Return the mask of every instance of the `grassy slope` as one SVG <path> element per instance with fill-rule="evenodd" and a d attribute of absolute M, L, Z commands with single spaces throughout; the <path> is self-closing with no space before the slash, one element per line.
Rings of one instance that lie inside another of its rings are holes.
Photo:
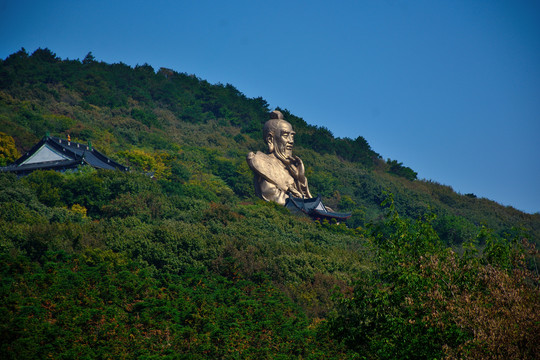
<path fill-rule="evenodd" d="M 403 350 L 413 354 L 443 332 L 454 352 L 473 337 L 473 325 L 464 325 L 414 327 L 409 311 L 420 314 L 435 302 L 439 285 L 422 268 L 435 266 L 432 260 L 440 257 L 441 271 L 450 273 L 456 288 L 447 292 L 447 315 L 452 313 L 452 306 L 468 309 L 457 294 L 468 300 L 469 291 L 488 291 L 475 276 L 483 273 L 483 262 L 465 260 L 454 268 L 427 222 L 416 226 L 400 219 L 384 220 L 387 209 L 380 208 L 385 189 L 393 193 L 395 209 L 405 218 L 425 218 L 428 210 L 439 215 L 432 223 L 445 243 L 456 245 L 475 240 L 484 243 L 490 266 L 508 267 L 513 242 L 497 240 L 523 237 L 511 227 L 522 226 L 538 241 L 540 215 L 528 215 L 485 199 L 458 195 L 448 186 L 396 176 L 385 162 L 361 139 L 334 139 L 328 130 L 307 125 L 303 120 L 283 110 L 298 132 L 298 154 L 304 159 L 313 193 L 321 193 L 330 206 L 355 213 L 348 227 L 317 223 L 290 215 L 284 208 L 256 200 L 252 194 L 251 174 L 244 160 L 247 152 L 263 148 L 259 133 L 269 110 L 263 99 L 248 99 L 230 85 L 213 85 L 189 75 L 154 70 L 146 66 L 133 69 L 124 65 L 59 60 L 49 50 L 38 50 L 31 56 L 21 51 L 0 63 L 0 131 L 14 138 L 20 152 L 30 148 L 45 132 L 82 142 L 91 141 L 96 148 L 136 170 L 130 174 L 88 171 L 71 174 L 37 172 L 22 179 L 0 175 L 0 248 L 2 256 L 2 295 L 4 305 L 0 314 L 1 352 L 15 358 L 41 358 L 49 355 L 102 357 L 142 357 L 157 354 L 180 357 L 267 358 L 285 357 L 346 358 L 358 353 L 378 358 L 390 357 L 397 343 L 387 333 L 392 326 L 411 347 Z M 526 304 L 534 313 L 538 298 L 527 293 L 511 304 Z M 384 326 L 363 328 L 370 316 L 389 315 Z M 335 301 L 334 291 L 348 296 L 354 292 L 355 297 Z M 367 334 L 375 340 L 361 345 L 356 339 Z M 474 325 L 504 329 L 506 323 Z M 348 346 L 333 340 L 332 334 L 341 340 L 352 339 Z M 334 328 L 324 326 L 326 317 L 331 317 Z M 342 326 L 362 314 L 359 323 Z M 443 344 L 434 343 L 432 351 L 441 351 Z M 157 180 L 152 180 L 142 172 L 153 172 Z M 489 311 L 491 304 L 474 304 Z M 373 298 L 357 295 L 366 290 Z M 492 229 L 493 235 L 482 228 L 483 224 Z"/>

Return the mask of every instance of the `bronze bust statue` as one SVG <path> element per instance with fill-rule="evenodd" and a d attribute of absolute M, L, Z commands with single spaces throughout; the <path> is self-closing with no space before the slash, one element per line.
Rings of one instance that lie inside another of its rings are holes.
<path fill-rule="evenodd" d="M 280 111 L 273 111 L 270 115 L 270 119 L 264 124 L 263 134 L 264 140 L 268 147 L 268 153 L 259 152 L 255 153 L 251 152 L 247 155 L 247 162 L 254 174 L 254 183 L 256 195 L 267 201 L 272 201 L 284 206 L 289 196 L 306 199 L 312 198 L 305 175 L 305 169 L 302 160 L 297 156 L 293 155 L 292 151 L 294 143 L 294 137 L 295 133 L 290 123 L 284 120 L 283 115 Z"/>

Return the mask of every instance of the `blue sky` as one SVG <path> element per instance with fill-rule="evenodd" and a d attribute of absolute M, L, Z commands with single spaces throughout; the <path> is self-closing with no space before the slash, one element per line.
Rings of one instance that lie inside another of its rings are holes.
<path fill-rule="evenodd" d="M 212 83 L 231 83 L 248 97 L 264 97 L 272 107 L 284 107 L 311 124 L 327 127 L 337 137 L 365 137 L 376 152 L 387 158 L 398 160 L 418 172 L 419 178 L 442 183 L 463 194 L 472 193 L 530 213 L 540 212 L 540 1 L 498 0 L 424 0 L 264 1 L 252 0 L 207 1 L 54 1 L 0 0 L 0 58 L 4 58 L 24 47 L 28 52 L 47 47 L 63 59 L 83 59 L 90 50 L 97 59 L 109 63 L 122 62 L 132 66 L 147 63 L 157 69 L 164 67 L 195 75 Z"/>

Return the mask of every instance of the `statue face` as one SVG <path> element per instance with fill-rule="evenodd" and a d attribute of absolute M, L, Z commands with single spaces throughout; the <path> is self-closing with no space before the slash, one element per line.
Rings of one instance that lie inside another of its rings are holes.
<path fill-rule="evenodd" d="M 294 143 L 294 137 L 295 133 L 292 128 L 291 124 L 283 120 L 278 126 L 277 133 L 274 137 L 275 152 L 277 153 L 278 157 L 283 157 L 281 158 L 287 159 L 292 157 L 292 151 Z"/>

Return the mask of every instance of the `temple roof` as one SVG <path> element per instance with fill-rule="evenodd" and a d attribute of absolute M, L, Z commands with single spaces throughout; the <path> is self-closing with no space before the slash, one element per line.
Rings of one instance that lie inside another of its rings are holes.
<path fill-rule="evenodd" d="M 335 219 L 338 221 L 343 221 L 351 217 L 351 213 L 338 213 L 330 211 L 328 209 L 322 202 L 320 195 L 315 198 L 303 199 L 290 196 L 287 200 L 285 206 L 292 212 L 300 212 L 308 215 L 314 219 Z"/>
<path fill-rule="evenodd" d="M 82 144 L 55 137 L 47 136 L 12 164 L 8 166 L 0 168 L 1 172 L 14 172 L 20 174 L 25 174 L 37 169 L 46 170 L 56 170 L 60 171 L 76 167 L 80 165 L 89 165 L 95 168 L 102 169 L 117 169 L 123 171 L 127 171 L 130 169 L 112 160 L 89 145 Z"/>

